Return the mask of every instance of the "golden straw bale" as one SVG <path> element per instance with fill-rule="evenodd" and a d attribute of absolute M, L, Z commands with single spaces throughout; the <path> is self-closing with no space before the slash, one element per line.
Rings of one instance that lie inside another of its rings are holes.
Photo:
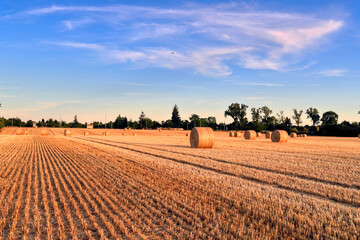
<path fill-rule="evenodd" d="M 86 136 L 89 135 L 89 132 L 84 132 L 85 137 Z"/>
<path fill-rule="evenodd" d="M 233 136 L 233 132 L 230 131 L 229 133 L 229 137 L 232 137 Z"/>
<path fill-rule="evenodd" d="M 257 137 L 261 137 L 262 135 L 262 133 L 261 132 L 257 132 Z"/>
<path fill-rule="evenodd" d="M 25 130 L 23 129 L 19 129 L 16 131 L 16 135 L 24 135 L 25 134 Z"/>
<path fill-rule="evenodd" d="M 190 144 L 192 148 L 211 148 L 214 146 L 215 142 L 214 133 L 212 129 L 213 128 L 205 127 L 197 127 L 193 128 L 190 134 Z"/>
<path fill-rule="evenodd" d="M 288 141 L 289 136 L 287 132 L 283 130 L 276 130 L 272 132 L 272 134 L 271 138 L 272 142 L 284 142 L 284 143 Z"/>
<path fill-rule="evenodd" d="M 244 136 L 244 132 L 240 131 L 238 131 L 234 133 L 234 137 L 243 137 Z"/>
<path fill-rule="evenodd" d="M 265 136 L 267 139 L 271 139 L 272 132 L 268 132 L 270 131 L 266 132 Z"/>
<path fill-rule="evenodd" d="M 293 131 L 290 135 L 291 138 L 297 138 L 297 134 L 294 132 Z"/>
<path fill-rule="evenodd" d="M 307 137 L 307 134 L 303 134 L 303 137 Z"/>
<path fill-rule="evenodd" d="M 255 140 L 257 135 L 256 132 L 257 131 L 252 130 L 248 130 L 246 131 L 244 136 L 246 140 Z"/>
<path fill-rule="evenodd" d="M 65 129 L 64 132 L 64 136 L 71 136 L 72 134 L 71 130 L 67 129 Z"/>

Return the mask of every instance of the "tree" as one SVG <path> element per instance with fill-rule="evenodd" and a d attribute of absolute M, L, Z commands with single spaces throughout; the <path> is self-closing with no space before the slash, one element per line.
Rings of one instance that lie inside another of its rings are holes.
<path fill-rule="evenodd" d="M 122 128 L 121 127 L 122 117 L 121 119 L 120 113 L 117 118 L 115 120 L 113 126 L 113 128 L 118 129 Z"/>
<path fill-rule="evenodd" d="M 25 127 L 33 127 L 33 121 L 32 120 L 28 120 L 25 125 Z"/>
<path fill-rule="evenodd" d="M 303 114 L 303 110 L 298 111 L 297 109 L 293 109 L 294 114 L 292 118 L 294 119 L 297 126 L 300 127 L 298 126 L 302 123 L 301 116 Z"/>
<path fill-rule="evenodd" d="M 240 105 L 237 103 L 232 103 L 225 112 L 225 117 L 229 116 L 233 118 L 233 121 L 235 125 L 239 122 L 240 110 Z"/>
<path fill-rule="evenodd" d="M 268 126 L 270 125 L 273 119 L 272 119 L 270 115 L 272 114 L 272 110 L 271 110 L 266 106 L 264 106 L 260 108 L 260 112 L 263 114 L 262 118 L 262 122 Z"/>
<path fill-rule="evenodd" d="M 145 120 L 146 116 L 143 111 L 142 111 L 139 117 L 139 124 L 140 128 L 142 128 L 146 125 L 146 121 Z"/>
<path fill-rule="evenodd" d="M 5 119 L 4 118 L 0 118 L 0 129 L 4 127 L 5 127 Z"/>
<path fill-rule="evenodd" d="M 75 115 L 74 118 L 72 125 L 72 127 L 76 127 L 74 128 L 78 127 L 79 123 L 77 117 L 77 115 Z"/>
<path fill-rule="evenodd" d="M 252 120 L 253 122 L 258 123 L 260 122 L 261 116 L 261 109 L 259 108 L 255 109 L 257 108 L 252 108 L 251 110 Z"/>
<path fill-rule="evenodd" d="M 247 124 L 247 117 L 246 119 L 247 111 L 246 113 L 248 106 L 244 104 L 241 104 L 240 109 L 240 118 L 239 116 L 240 123 L 240 127 L 241 127 Z"/>
<path fill-rule="evenodd" d="M 284 111 L 281 111 L 277 114 L 276 114 L 278 118 L 277 117 L 277 122 L 280 124 L 284 124 L 286 120 L 286 117 L 284 115 Z"/>
<path fill-rule="evenodd" d="M 189 117 L 190 122 L 190 126 L 195 126 L 193 127 L 200 126 L 200 119 L 199 115 L 195 114 L 192 114 L 190 118 Z"/>
<path fill-rule="evenodd" d="M 310 107 L 310 108 L 306 110 L 306 114 L 308 115 L 307 118 L 310 118 L 312 120 L 314 128 L 316 124 L 319 123 L 320 118 L 319 111 L 315 108 Z"/>
<path fill-rule="evenodd" d="M 213 128 L 211 129 L 216 129 L 217 127 L 216 118 L 211 116 L 209 116 L 206 120 L 207 126 Z"/>
<path fill-rule="evenodd" d="M 181 123 L 181 119 L 179 113 L 177 105 L 175 103 L 175 106 L 173 108 L 172 115 L 171 119 L 174 127 L 176 128 L 179 127 L 180 123 Z"/>
<path fill-rule="evenodd" d="M 325 112 L 322 117 L 321 120 L 323 124 L 324 125 L 328 125 L 326 126 L 333 125 L 337 125 L 338 121 L 338 114 L 336 114 L 336 113 L 332 111 L 327 111 L 329 112 Z"/>
<path fill-rule="evenodd" d="M 233 123 L 235 126 L 235 128 L 238 124 L 239 122 L 240 126 L 240 127 L 245 124 L 246 124 L 247 121 L 246 116 L 246 111 L 248 107 L 247 105 L 243 104 L 240 105 L 239 103 L 232 103 L 225 112 L 225 117 L 229 116 L 233 118 L 234 122 Z"/>

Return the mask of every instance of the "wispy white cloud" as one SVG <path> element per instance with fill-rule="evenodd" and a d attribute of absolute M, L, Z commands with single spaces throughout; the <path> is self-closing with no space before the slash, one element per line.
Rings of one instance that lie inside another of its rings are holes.
<path fill-rule="evenodd" d="M 260 86 L 275 87 L 282 87 L 283 85 L 283 84 L 267 83 L 258 83 L 252 82 L 254 83 L 249 82 L 247 83 L 236 83 L 236 85 L 252 86 Z"/>
<path fill-rule="evenodd" d="M 91 23 L 93 22 L 93 20 L 88 18 L 83 18 L 85 19 L 71 20 L 66 20 L 62 21 L 62 23 L 68 31 L 69 30 L 73 30 L 75 29 Z"/>
<path fill-rule="evenodd" d="M 64 14 L 67 19 L 62 20 L 62 24 L 70 31 L 91 23 L 102 24 L 107 28 L 112 29 L 107 33 L 111 39 L 117 32 L 121 39 L 116 38 L 110 42 L 96 44 L 97 39 L 75 42 L 58 42 L 61 46 L 93 50 L 112 61 L 123 63 L 137 63 L 171 69 L 184 68 L 192 68 L 196 72 L 207 75 L 226 76 L 232 74 L 232 65 L 237 65 L 249 69 L 269 69 L 278 71 L 302 69 L 305 64 L 302 57 L 309 51 L 327 46 L 323 43 L 329 35 L 341 29 L 344 24 L 342 20 L 321 17 L 321 13 L 317 16 L 302 14 L 273 11 L 262 11 L 236 4 L 206 5 L 191 5 L 170 9 L 168 8 L 150 7 L 123 5 L 105 6 L 53 6 L 45 8 L 34 9 L 17 14 L 17 16 L 41 16 L 51 14 Z M 79 20 L 68 20 L 71 13 Z"/>
<path fill-rule="evenodd" d="M 56 45 L 73 48 L 85 49 L 89 50 L 93 50 L 100 51 L 105 50 L 105 47 L 102 46 L 98 44 L 89 43 L 75 42 L 49 42 L 49 41 L 45 43 Z"/>
<path fill-rule="evenodd" d="M 347 71 L 346 69 L 330 69 L 332 70 L 328 70 L 320 71 L 319 74 L 323 76 L 330 77 L 336 77 L 345 76 L 345 75 Z"/>

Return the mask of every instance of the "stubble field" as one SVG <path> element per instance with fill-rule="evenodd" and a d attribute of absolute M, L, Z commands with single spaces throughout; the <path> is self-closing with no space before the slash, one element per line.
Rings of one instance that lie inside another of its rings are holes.
<path fill-rule="evenodd" d="M 336 138 L 314 137 L 291 139 L 285 144 L 274 143 L 263 137 L 253 141 L 229 137 L 227 132 L 215 132 L 215 147 L 211 149 L 193 149 L 189 147 L 189 137 L 185 136 L 187 131 L 139 131 L 108 130 L 109 136 L 100 135 L 106 130 L 71 129 L 72 137 L 63 136 L 64 129 L 49 129 L 49 136 L 40 136 L 40 130 L 28 128 L 28 135 L 16 136 L 17 128 L 4 128 L 0 134 L 0 239 L 245 239 L 295 238 L 300 239 L 360 239 L 360 138 Z M 84 136 L 84 131 L 88 131 L 90 135 Z"/>

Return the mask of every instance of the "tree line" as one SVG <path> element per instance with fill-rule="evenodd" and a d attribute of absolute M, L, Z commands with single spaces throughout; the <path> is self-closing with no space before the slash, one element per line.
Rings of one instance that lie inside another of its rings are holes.
<path fill-rule="evenodd" d="M 332 111 L 325 112 L 321 115 L 317 108 L 311 107 L 305 111 L 296 109 L 293 109 L 293 114 L 291 117 L 285 116 L 283 110 L 273 115 L 273 111 L 267 105 L 259 108 L 251 108 L 249 118 L 247 114 L 249 108 L 246 104 L 232 103 L 224 112 L 224 117 L 231 117 L 233 122 L 229 124 L 222 123 L 218 123 L 215 117 L 211 116 L 203 118 L 197 114 L 193 114 L 187 119 L 182 121 L 177 104 L 173 107 L 170 119 L 161 122 L 153 120 L 146 116 L 142 110 L 138 120 L 134 120 L 118 115 L 114 121 L 105 122 L 93 121 L 93 128 L 108 128 L 121 129 L 125 128 L 140 129 L 155 129 L 160 127 L 167 128 L 181 128 L 186 130 L 190 130 L 194 127 L 210 127 L 215 130 L 254 130 L 259 132 L 264 131 L 271 131 L 277 129 L 285 130 L 289 132 L 304 133 L 312 135 L 329 136 L 357 136 L 360 132 L 360 126 L 358 122 L 352 122 L 344 121 L 338 124 L 338 114 Z M 89 123 L 80 123 L 75 114 L 73 122 L 59 121 L 51 118 L 47 120 L 43 119 L 36 122 L 36 127 L 53 127 L 76 128 L 86 128 Z M 19 118 L 0 118 L 0 128 L 7 126 L 28 127 L 33 127 L 34 121 L 30 120 L 24 122 Z M 312 121 L 312 125 L 302 125 L 304 116 Z"/>

